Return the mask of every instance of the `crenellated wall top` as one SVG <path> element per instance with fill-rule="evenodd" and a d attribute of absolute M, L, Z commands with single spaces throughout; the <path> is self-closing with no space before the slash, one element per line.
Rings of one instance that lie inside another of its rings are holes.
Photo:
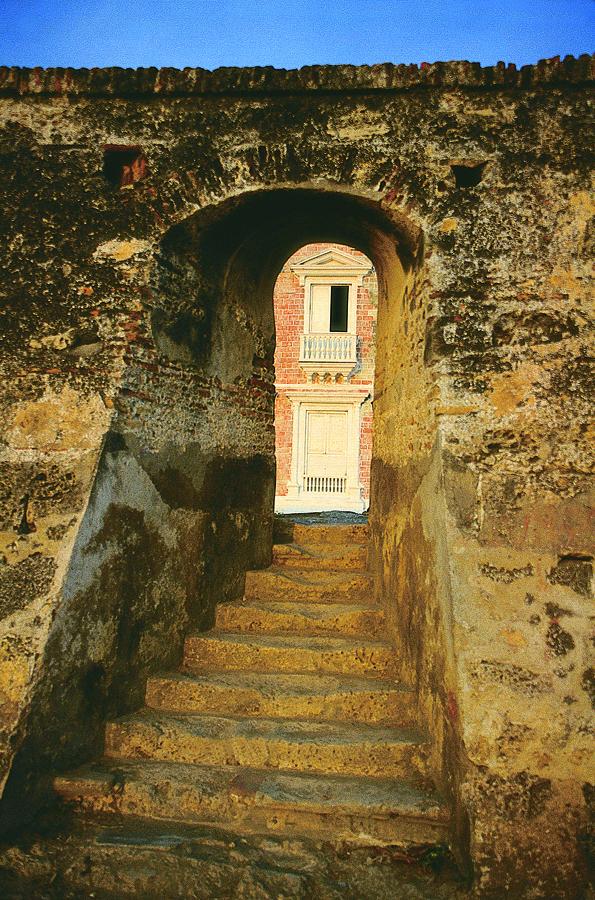
<path fill-rule="evenodd" d="M 287 70 L 272 67 L 220 68 L 211 71 L 199 68 L 65 68 L 46 68 L 0 67 L 0 96 L 39 95 L 107 97 L 177 96 L 200 95 L 283 94 L 316 92 L 349 93 L 387 91 L 398 92 L 432 88 L 509 89 L 525 90 L 560 85 L 580 85 L 594 81 L 595 55 L 584 54 L 578 57 L 555 57 L 520 67 L 502 62 L 490 67 L 467 61 L 436 62 L 413 65 L 385 63 L 369 66 L 337 65 L 307 66 L 299 69 Z"/>

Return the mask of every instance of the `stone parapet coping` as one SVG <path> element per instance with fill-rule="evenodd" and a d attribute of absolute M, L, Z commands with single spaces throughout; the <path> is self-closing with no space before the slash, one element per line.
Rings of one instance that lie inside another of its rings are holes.
<path fill-rule="evenodd" d="M 279 94 L 321 92 L 343 93 L 385 91 L 407 91 L 422 88 L 528 89 L 559 85 L 579 85 L 592 81 L 595 74 L 595 55 L 584 54 L 577 58 L 570 56 L 547 59 L 519 68 L 513 63 L 482 67 L 479 63 L 460 61 L 423 63 L 419 66 L 386 63 L 369 66 L 337 65 L 310 66 L 292 70 L 276 69 L 272 67 L 220 68 L 212 71 L 199 68 L 147 68 L 129 69 L 114 67 L 93 69 L 0 67 L 0 96 L 39 95 L 106 97 L 180 96 L 203 95 Z"/>

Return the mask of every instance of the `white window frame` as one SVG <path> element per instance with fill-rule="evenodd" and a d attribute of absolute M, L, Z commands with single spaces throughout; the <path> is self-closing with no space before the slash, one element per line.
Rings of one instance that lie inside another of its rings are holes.
<path fill-rule="evenodd" d="M 330 288 L 334 285 L 345 285 L 349 287 L 348 306 L 348 334 L 356 334 L 357 322 L 357 289 L 362 286 L 364 277 L 372 272 L 372 268 L 368 262 L 335 248 L 329 248 L 292 265 L 290 270 L 298 276 L 300 284 L 304 289 L 304 333 L 311 333 L 310 326 L 311 294 L 313 285 L 325 285 L 329 287 L 329 331 L 324 333 L 330 333 Z"/>
<path fill-rule="evenodd" d="M 358 280 L 354 278 L 342 278 L 324 277 L 318 276 L 305 276 L 304 281 L 304 333 L 344 334 L 345 333 L 355 335 L 357 323 L 357 298 Z M 330 323 L 331 289 L 334 286 L 348 286 L 348 316 L 346 332 L 330 332 Z M 312 296 L 313 288 L 319 286 L 328 286 L 328 316 L 329 328 L 324 332 L 313 332 L 311 328 Z"/>

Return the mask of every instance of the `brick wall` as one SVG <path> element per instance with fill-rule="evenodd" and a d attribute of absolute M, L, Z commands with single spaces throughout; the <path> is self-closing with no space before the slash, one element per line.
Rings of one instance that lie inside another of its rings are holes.
<path fill-rule="evenodd" d="M 304 246 L 288 259 L 278 277 L 274 293 L 274 304 L 276 335 L 275 368 L 275 385 L 300 384 L 308 383 L 306 375 L 299 365 L 299 345 L 304 326 L 304 287 L 300 285 L 298 276 L 291 271 L 291 266 L 301 260 L 332 247 L 337 248 L 363 260 L 368 259 L 362 252 L 341 244 L 313 243 Z M 361 368 L 349 383 L 373 386 L 374 373 L 377 306 L 377 285 L 376 276 L 374 272 L 364 278 L 362 286 L 357 289 L 357 310 L 356 325 L 360 348 L 358 352 Z M 278 389 L 275 406 L 277 481 L 276 493 L 280 496 L 287 495 L 287 484 L 290 478 L 292 446 L 292 405 L 282 391 Z M 367 400 L 362 407 L 360 438 L 360 481 L 364 489 L 364 498 L 369 500 L 369 486 L 372 440 L 372 405 Z"/>

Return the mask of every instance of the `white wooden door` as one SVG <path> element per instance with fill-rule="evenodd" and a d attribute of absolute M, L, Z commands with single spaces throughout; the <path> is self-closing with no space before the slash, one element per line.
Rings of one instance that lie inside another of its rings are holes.
<path fill-rule="evenodd" d="M 307 415 L 305 486 L 306 492 L 327 493 L 343 493 L 346 487 L 348 448 L 348 415 L 346 411 L 325 411 L 311 410 Z"/>

